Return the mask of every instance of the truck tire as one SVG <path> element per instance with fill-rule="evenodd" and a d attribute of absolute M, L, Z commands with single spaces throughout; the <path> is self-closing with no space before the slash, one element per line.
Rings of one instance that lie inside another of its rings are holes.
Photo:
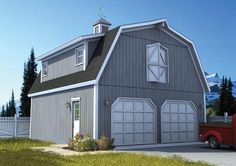
<path fill-rule="evenodd" d="M 219 144 L 217 138 L 214 136 L 210 136 L 208 139 L 208 143 L 209 147 L 213 149 L 217 149 L 219 146 Z"/>

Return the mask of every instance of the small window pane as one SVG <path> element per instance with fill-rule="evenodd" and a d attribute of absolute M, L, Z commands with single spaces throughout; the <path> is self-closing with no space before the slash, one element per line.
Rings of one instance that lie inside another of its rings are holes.
<path fill-rule="evenodd" d="M 84 47 L 79 47 L 81 48 L 76 49 L 76 65 L 81 64 L 85 63 L 84 62 Z"/>
<path fill-rule="evenodd" d="M 47 73 L 47 67 L 48 69 L 47 64 L 47 62 L 44 62 L 42 65 L 42 75 L 45 76 L 49 73 Z"/>
<path fill-rule="evenodd" d="M 80 102 L 76 102 L 75 104 L 74 102 L 74 114 L 75 118 L 73 119 L 78 120 L 80 119 Z"/>

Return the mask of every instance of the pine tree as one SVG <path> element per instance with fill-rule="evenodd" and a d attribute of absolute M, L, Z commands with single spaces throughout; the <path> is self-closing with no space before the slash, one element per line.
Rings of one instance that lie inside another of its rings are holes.
<path fill-rule="evenodd" d="M 6 108 L 5 115 L 6 117 L 10 117 L 10 111 L 9 106 L 9 102 L 6 103 Z"/>
<path fill-rule="evenodd" d="M 1 117 L 5 117 L 5 113 L 6 114 L 4 105 L 2 105 Z"/>
<path fill-rule="evenodd" d="M 27 63 L 24 64 L 24 71 L 23 78 L 23 82 L 21 90 L 22 90 L 21 94 L 21 98 L 20 99 L 21 103 L 20 110 L 21 108 L 20 115 L 21 116 L 25 117 L 30 116 L 30 107 L 31 103 L 29 96 L 28 98 L 28 93 L 30 89 L 37 77 L 37 65 L 35 61 L 34 49 L 32 49 L 31 52 L 30 56 Z"/>
<path fill-rule="evenodd" d="M 221 85 L 220 93 L 219 102 L 219 112 L 218 110 L 217 115 L 222 116 L 223 116 L 225 111 L 226 111 L 227 107 L 226 100 L 227 102 L 227 78 L 223 77 Z"/>
<path fill-rule="evenodd" d="M 233 109 L 234 99 L 234 98 L 232 94 L 232 89 L 233 85 L 231 79 L 232 78 L 229 78 L 227 86 L 227 110 L 230 116 L 232 116 L 234 111 Z"/>
<path fill-rule="evenodd" d="M 14 92 L 12 89 L 12 93 L 11 100 L 9 102 L 9 109 L 8 113 L 9 111 L 8 115 L 11 117 L 15 116 L 16 112 L 15 101 L 14 96 Z"/>

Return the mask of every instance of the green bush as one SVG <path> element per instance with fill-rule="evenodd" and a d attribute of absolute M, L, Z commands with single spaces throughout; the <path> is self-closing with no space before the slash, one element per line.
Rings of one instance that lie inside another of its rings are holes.
<path fill-rule="evenodd" d="M 96 141 L 92 139 L 89 135 L 85 135 L 77 134 L 76 135 L 69 143 L 68 146 L 70 149 L 82 152 L 85 151 L 92 151 L 96 150 L 97 146 Z"/>
<path fill-rule="evenodd" d="M 114 148 L 113 144 L 114 140 L 115 139 L 109 139 L 108 137 L 102 136 L 101 138 L 96 141 L 98 150 L 110 150 Z"/>

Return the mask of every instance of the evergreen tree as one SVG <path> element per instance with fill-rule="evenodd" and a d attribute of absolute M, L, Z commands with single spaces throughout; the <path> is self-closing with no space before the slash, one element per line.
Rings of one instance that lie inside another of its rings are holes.
<path fill-rule="evenodd" d="M 31 103 L 29 96 L 28 98 L 28 93 L 30 89 L 37 77 L 37 65 L 35 61 L 34 49 L 32 49 L 31 52 L 30 56 L 27 63 L 24 64 L 24 71 L 23 78 L 23 82 L 21 90 L 22 90 L 21 95 L 20 101 L 21 103 L 20 110 L 21 108 L 20 115 L 21 116 L 26 117 L 30 116 L 30 107 Z"/>
<path fill-rule="evenodd" d="M 4 105 L 2 105 L 1 117 L 5 117 L 5 113 L 6 114 Z"/>
<path fill-rule="evenodd" d="M 11 98 L 9 102 L 9 107 L 8 116 L 12 117 L 15 116 L 16 112 L 15 101 L 14 96 L 14 92 L 12 89 L 12 94 Z"/>
<path fill-rule="evenodd" d="M 219 112 L 218 110 L 217 115 L 222 116 L 223 116 L 225 111 L 226 111 L 227 105 L 226 106 L 227 94 L 227 78 L 223 77 L 221 85 L 220 93 L 219 102 Z"/>
<path fill-rule="evenodd" d="M 231 79 L 232 78 L 229 78 L 227 86 L 227 112 L 228 112 L 230 116 L 232 116 L 234 111 L 233 108 L 234 102 L 234 98 L 232 94 L 232 89 L 233 85 Z"/>
<path fill-rule="evenodd" d="M 6 108 L 5 115 L 6 117 L 10 117 L 10 111 L 9 106 L 9 102 L 6 103 Z"/>

